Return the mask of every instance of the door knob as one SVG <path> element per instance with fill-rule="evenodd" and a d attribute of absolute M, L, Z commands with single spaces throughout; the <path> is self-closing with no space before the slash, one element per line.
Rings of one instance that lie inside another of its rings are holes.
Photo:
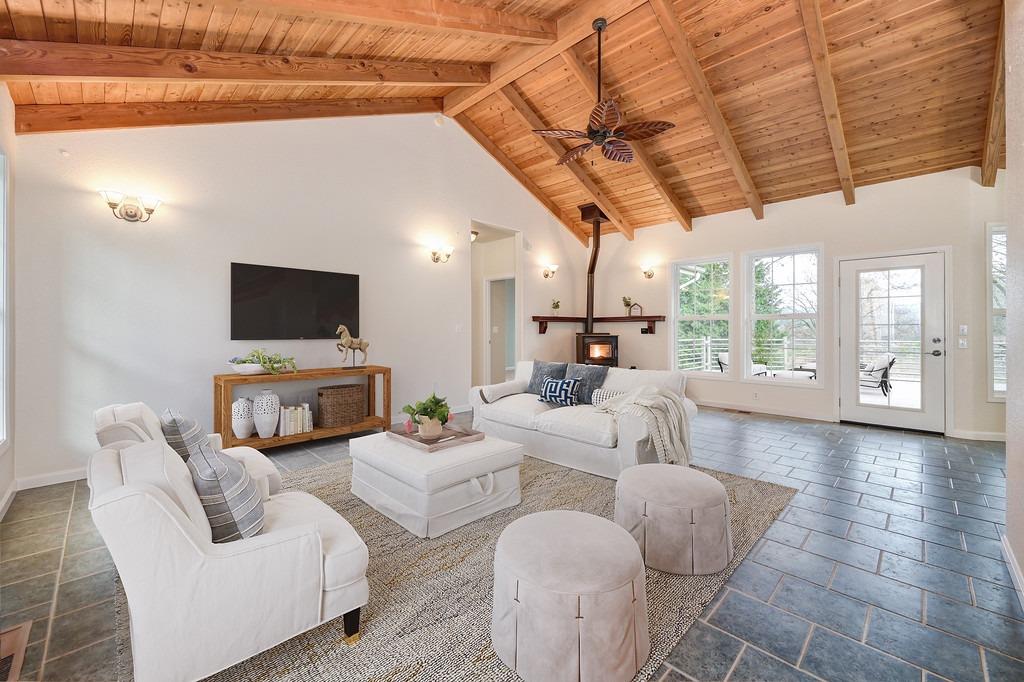
<path fill-rule="evenodd" d="M 943 355 L 943 351 L 939 350 L 935 349 L 937 350 L 929 351 L 931 352 L 922 353 L 922 355 L 930 355 L 934 356 L 939 357 Z"/>

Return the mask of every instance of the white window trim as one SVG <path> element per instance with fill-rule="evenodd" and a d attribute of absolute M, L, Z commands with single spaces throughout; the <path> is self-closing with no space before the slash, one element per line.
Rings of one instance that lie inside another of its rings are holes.
<path fill-rule="evenodd" d="M 672 333 L 669 354 L 669 367 L 678 371 L 676 353 L 678 329 L 678 322 L 688 320 L 724 320 L 729 322 L 730 354 L 734 344 L 736 324 L 736 288 L 735 265 L 732 252 L 718 255 L 670 262 L 669 302 L 670 322 Z M 680 316 L 678 308 L 678 291 L 679 269 L 686 266 L 698 265 L 722 262 L 728 263 L 730 275 L 729 293 L 730 297 L 730 311 L 728 315 L 705 316 Z M 721 372 L 698 370 L 682 370 L 688 377 L 718 381 L 734 381 L 734 363 L 730 363 L 726 373 Z"/>
<path fill-rule="evenodd" d="M 741 278 L 742 282 L 741 357 L 750 358 L 752 354 L 751 336 L 753 329 L 753 281 L 752 268 L 754 260 L 758 258 L 791 254 L 813 252 L 817 254 L 817 294 L 816 327 L 818 334 L 816 346 L 815 363 L 817 369 L 815 381 L 804 378 L 780 378 L 758 377 L 750 374 L 750 362 L 745 362 L 742 372 L 741 383 L 777 386 L 792 388 L 824 390 L 822 355 L 822 294 L 825 254 L 824 243 L 818 243 L 789 246 L 782 248 L 748 251 L 741 254 L 742 265 Z M 778 319 L 806 319 L 807 315 L 791 314 L 771 316 Z"/>
<path fill-rule="evenodd" d="M 1007 233 L 1007 225 L 1003 223 L 987 223 L 985 244 L 986 262 L 985 272 L 986 280 L 986 295 L 985 308 L 987 312 L 986 317 L 986 342 L 987 388 L 988 402 L 995 403 L 1006 403 L 1006 392 L 996 392 L 993 387 L 994 383 L 994 360 L 993 345 L 994 339 L 992 318 L 1000 310 L 1005 317 L 1006 309 L 998 309 L 993 307 L 992 265 L 992 238 L 995 233 Z"/>

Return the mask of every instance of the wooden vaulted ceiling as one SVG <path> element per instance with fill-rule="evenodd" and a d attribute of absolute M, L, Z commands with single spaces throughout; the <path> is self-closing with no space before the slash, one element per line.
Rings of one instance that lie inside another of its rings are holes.
<path fill-rule="evenodd" d="M 636 229 L 674 220 L 689 230 L 695 217 L 744 208 L 762 218 L 764 204 L 838 190 L 852 204 L 858 186 L 965 166 L 982 166 L 981 182 L 990 186 L 1005 163 L 1001 0 L 397 0 L 0 0 L 0 74 L 14 98 L 18 133 L 271 119 L 439 111 L 453 117 L 584 244 L 589 230 L 578 221 L 577 205 L 595 201 L 613 220 L 607 227 L 631 239 Z M 565 143 L 532 134 L 531 127 L 582 127 L 594 103 L 596 47 L 590 24 L 599 15 L 611 20 L 605 39 L 604 86 L 629 119 L 666 119 L 677 127 L 637 147 L 636 162 L 617 165 L 592 152 L 579 163 L 555 167 Z"/>

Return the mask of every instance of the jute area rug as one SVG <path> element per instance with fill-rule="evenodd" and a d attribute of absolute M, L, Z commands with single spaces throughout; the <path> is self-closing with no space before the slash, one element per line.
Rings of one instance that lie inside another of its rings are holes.
<path fill-rule="evenodd" d="M 612 519 L 614 504 L 614 481 L 527 457 L 521 470 L 522 503 L 435 539 L 421 540 L 367 506 L 350 492 L 351 460 L 286 475 L 284 487 L 311 493 L 345 516 L 369 547 L 370 603 L 363 609 L 361 641 L 355 646 L 345 645 L 340 617 L 209 678 L 218 682 L 294 681 L 455 682 L 484 680 L 513 681 L 520 679 L 497 658 L 490 645 L 490 626 L 494 548 L 500 532 L 512 521 L 527 514 L 552 509 L 579 510 Z M 705 469 L 725 485 L 731 500 L 735 558 L 723 573 L 706 576 L 678 576 L 647 569 L 647 588 L 652 654 L 635 681 L 647 681 L 761 536 L 774 521 L 796 491 L 776 484 Z M 118 613 L 119 680 L 132 680 L 127 606 L 120 588 L 116 605 Z"/>

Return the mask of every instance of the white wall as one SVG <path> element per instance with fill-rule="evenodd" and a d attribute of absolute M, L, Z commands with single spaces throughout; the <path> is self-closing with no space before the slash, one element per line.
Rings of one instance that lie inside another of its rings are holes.
<path fill-rule="evenodd" d="M 15 459 L 14 440 L 15 426 L 13 418 L 14 388 L 14 378 L 12 372 L 14 365 L 13 335 L 14 317 L 10 304 L 13 300 L 14 242 L 14 177 L 16 150 L 14 130 L 14 106 L 5 84 L 0 84 L 0 151 L 6 158 L 6 196 L 0 197 L 0 206 L 5 213 L 0 218 L 0 239 L 6 242 L 7 260 L 4 269 L 4 281 L 0 287 L 0 305 L 5 323 L 4 328 L 6 336 L 0 340 L 0 350 L 6 348 L 6 366 L 1 369 L 3 375 L 0 379 L 0 390 L 5 390 L 6 395 L 0 395 L 0 408 L 5 412 L 3 417 L 6 428 L 6 436 L 0 448 L 0 519 L 12 500 L 15 489 Z"/>
<path fill-rule="evenodd" d="M 78 476 L 94 446 L 91 412 L 106 403 L 143 400 L 158 410 L 170 406 L 212 422 L 212 374 L 226 371 L 225 360 L 250 349 L 253 343 L 229 341 L 229 262 L 238 261 L 361 274 L 361 334 L 371 340 L 370 361 L 394 367 L 393 411 L 433 390 L 464 406 L 471 378 L 469 230 L 471 219 L 524 232 L 523 316 L 546 310 L 553 295 L 570 301 L 576 294 L 572 262 L 583 257 L 578 243 L 451 120 L 437 127 L 428 115 L 279 122 L 27 136 L 19 138 L 19 182 L 16 190 L 19 281 L 16 296 L 19 393 L 15 421 L 19 439 L 18 482 L 29 485 Z M 95 192 L 100 188 L 154 194 L 166 201 L 147 225 L 116 221 Z M 300 367 L 333 366 L 341 362 L 333 341 L 265 342 L 268 349 L 296 356 Z M 523 357 L 548 357 L 570 346 L 568 328 L 541 336 L 524 321 Z M 448 264 L 432 264 L 426 246 L 433 241 L 449 242 L 457 248 Z M 543 281 L 539 270 L 548 261 L 566 264 L 557 281 Z"/>
<path fill-rule="evenodd" d="M 632 244 L 615 235 L 604 240 L 597 273 L 596 307 L 598 315 L 622 315 L 621 297 L 625 295 L 642 304 L 646 314 L 669 314 L 671 261 L 732 254 L 734 268 L 740 268 L 742 252 L 805 244 L 821 244 L 824 255 L 824 282 L 820 342 L 823 370 L 819 374 L 821 390 L 693 378 L 688 383 L 688 393 L 695 401 L 758 411 L 774 411 L 816 419 L 834 418 L 835 363 L 834 356 L 834 258 L 867 255 L 903 249 L 951 246 L 953 257 L 950 292 L 953 297 L 953 331 L 959 324 L 969 324 L 969 350 L 957 350 L 955 338 L 946 344 L 955 366 L 954 397 L 954 423 L 946 429 L 963 436 L 1003 434 L 1005 421 L 1004 405 L 987 401 L 985 223 L 1005 221 L 1005 174 L 1001 174 L 996 188 L 982 188 L 977 181 L 978 169 L 964 169 L 858 188 L 856 205 L 846 207 L 839 192 L 766 206 L 766 219 L 757 222 L 747 210 L 696 219 L 693 233 L 685 233 L 675 224 L 639 230 Z M 641 335 L 638 324 L 602 325 L 600 330 L 620 333 L 620 365 L 665 369 L 670 363 L 671 328 L 659 323 L 655 336 Z M 739 352 L 739 301 L 734 297 L 733 352 Z M 655 277 L 648 281 L 641 276 L 641 264 L 655 264 Z"/>

